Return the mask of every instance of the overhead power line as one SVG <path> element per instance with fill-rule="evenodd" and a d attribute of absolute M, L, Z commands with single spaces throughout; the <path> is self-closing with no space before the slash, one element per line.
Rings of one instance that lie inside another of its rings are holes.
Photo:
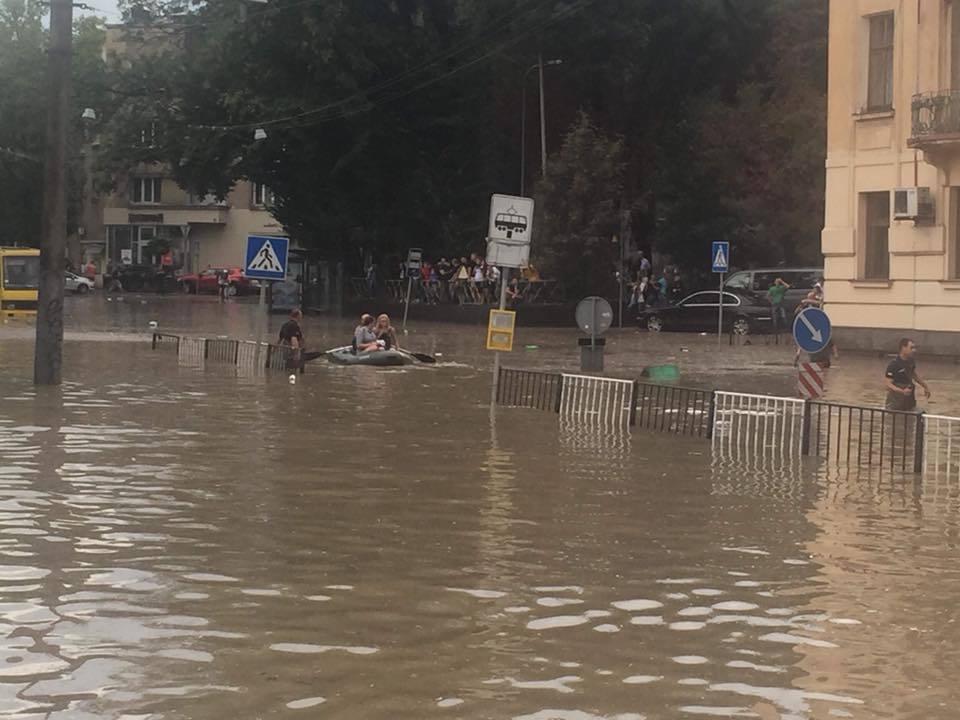
<path fill-rule="evenodd" d="M 192 125 L 196 128 L 219 131 L 245 130 L 286 125 L 304 127 L 367 112 L 386 103 L 396 101 L 447 79 L 489 58 L 518 43 L 525 37 L 580 12 L 597 0 L 578 0 L 545 20 L 524 27 L 512 37 L 500 43 L 484 53 L 432 78 L 427 79 L 391 96 L 367 102 L 362 108 L 353 110 L 345 109 L 352 103 L 375 95 L 393 86 L 422 69 L 428 69 L 438 63 L 456 56 L 476 45 L 476 41 L 466 42 L 455 48 L 385 81 L 359 91 L 339 100 L 314 108 L 285 116 L 264 119 L 229 125 Z M 538 9 L 548 4 L 548 0 L 531 9 Z"/>

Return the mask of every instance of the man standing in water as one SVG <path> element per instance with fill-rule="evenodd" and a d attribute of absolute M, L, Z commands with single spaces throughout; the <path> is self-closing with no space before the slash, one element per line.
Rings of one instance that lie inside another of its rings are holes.
<path fill-rule="evenodd" d="M 303 316 L 300 309 L 295 308 L 290 313 L 289 319 L 281 326 L 279 333 L 279 345 L 292 348 L 287 363 L 287 369 L 299 369 L 303 372 L 304 359 L 303 354 L 304 340 L 300 323 Z"/>
<path fill-rule="evenodd" d="M 912 339 L 904 338 L 899 341 L 898 355 L 887 367 L 885 377 L 885 386 L 887 390 L 886 408 L 891 410 L 908 411 L 915 411 L 917 404 L 915 393 L 916 385 L 920 385 L 923 389 L 926 398 L 930 398 L 931 394 L 929 387 L 919 375 L 916 369 L 916 346 Z"/>

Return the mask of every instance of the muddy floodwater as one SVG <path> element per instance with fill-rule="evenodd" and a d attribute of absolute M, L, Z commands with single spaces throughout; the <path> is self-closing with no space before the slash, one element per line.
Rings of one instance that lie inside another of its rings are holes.
<path fill-rule="evenodd" d="M 841 472 L 824 466 L 739 466 L 712 456 L 708 442 L 639 432 L 604 434 L 560 423 L 554 414 L 489 407 L 491 362 L 478 327 L 417 324 L 404 339 L 413 349 L 441 354 L 438 367 L 346 368 L 316 363 L 293 385 L 284 374 L 240 378 L 232 367 L 184 368 L 171 353 L 151 352 L 146 333 L 152 320 L 166 331 L 253 338 L 266 328 L 252 304 L 179 298 L 70 298 L 63 387 L 33 388 L 31 327 L 0 325 L 0 717 L 36 720 L 254 720 L 262 718 L 605 720 L 740 717 L 797 719 L 958 718 L 960 695 L 960 481 L 887 472 Z M 677 361 L 685 384 L 725 389 L 792 393 L 791 350 L 763 345 L 717 351 L 715 339 L 678 335 L 652 337 L 629 330 L 612 335 L 608 363 L 613 373 L 634 378 L 647 363 Z M 576 332 L 523 329 L 510 367 L 576 368 Z M 884 358 L 842 356 L 828 383 L 834 399 L 878 405 Z M 960 394 L 956 365 L 926 362 L 937 413 L 959 414 Z M 309 345 L 321 348 L 347 342 L 351 321 L 313 318 L 304 323 Z"/>

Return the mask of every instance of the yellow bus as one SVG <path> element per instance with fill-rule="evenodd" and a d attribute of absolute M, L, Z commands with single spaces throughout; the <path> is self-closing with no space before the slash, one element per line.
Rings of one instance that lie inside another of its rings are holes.
<path fill-rule="evenodd" d="M 38 306 L 38 293 L 40 269 L 39 264 L 40 250 L 35 248 L 0 247 L 0 317 L 28 317 L 36 315 Z"/>

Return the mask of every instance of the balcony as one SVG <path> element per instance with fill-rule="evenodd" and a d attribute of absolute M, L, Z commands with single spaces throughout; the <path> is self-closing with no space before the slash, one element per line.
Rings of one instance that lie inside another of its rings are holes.
<path fill-rule="evenodd" d="M 954 147 L 960 147 L 960 91 L 940 91 L 916 95 L 912 101 L 912 133 L 907 142 L 908 147 L 929 151 Z"/>

